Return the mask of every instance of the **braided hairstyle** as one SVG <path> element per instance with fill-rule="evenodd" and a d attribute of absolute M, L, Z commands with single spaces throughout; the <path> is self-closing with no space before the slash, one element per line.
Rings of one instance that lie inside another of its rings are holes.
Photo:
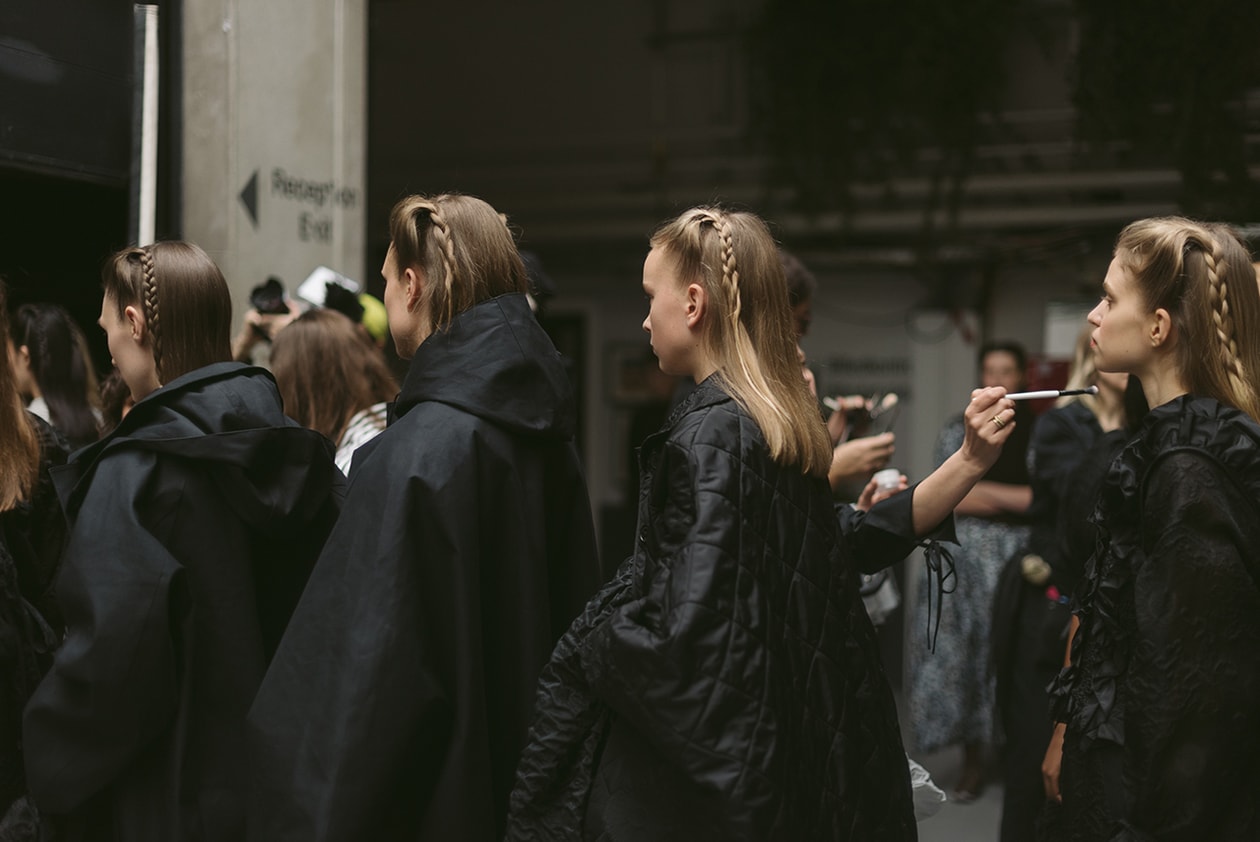
<path fill-rule="evenodd" d="M 1130 273 L 1150 310 L 1162 308 L 1169 312 L 1173 327 L 1175 362 L 1184 384 L 1191 393 L 1208 396 L 1260 420 L 1260 291 L 1248 252 L 1235 231 L 1226 225 L 1200 222 L 1179 217 L 1164 217 L 1138 221 L 1126 227 L 1117 239 L 1116 258 L 1121 267 Z"/>
<path fill-rule="evenodd" d="M 148 330 L 150 334 L 154 358 L 160 378 L 162 369 L 160 312 L 158 306 L 158 288 L 155 271 L 153 253 L 150 247 L 139 248 L 138 258 L 142 269 L 141 300 Z"/>
<path fill-rule="evenodd" d="M 230 360 L 231 297 L 225 279 L 213 260 L 196 244 L 178 241 L 166 241 L 122 250 L 106 261 L 102 274 L 104 291 L 107 299 L 112 298 L 121 319 L 127 307 L 139 307 L 145 322 L 145 340 L 153 354 L 159 383 L 165 384 L 184 374 L 212 363 Z"/>
<path fill-rule="evenodd" d="M 825 475 L 831 463 L 831 444 L 815 402 L 801 374 L 785 276 L 777 245 L 765 223 L 754 214 L 717 207 L 696 207 L 660 227 L 651 238 L 651 247 L 661 250 L 673 260 L 680 284 L 698 283 L 706 290 L 711 316 L 702 325 L 702 342 L 726 391 L 747 411 L 762 431 L 773 458 L 781 464 L 799 466 L 805 474 Z"/>
<path fill-rule="evenodd" d="M 431 321 L 428 332 L 444 330 L 458 314 L 485 300 L 507 293 L 525 293 L 528 289 L 528 276 L 505 218 L 486 202 L 476 197 L 458 194 L 443 194 L 432 197 L 413 195 L 400 200 L 391 211 L 389 225 L 391 241 L 399 269 L 412 268 L 424 275 L 421 306 L 426 307 Z"/>

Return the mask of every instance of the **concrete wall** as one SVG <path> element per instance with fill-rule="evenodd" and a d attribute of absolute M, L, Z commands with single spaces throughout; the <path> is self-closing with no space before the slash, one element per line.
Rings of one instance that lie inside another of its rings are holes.
<path fill-rule="evenodd" d="M 184 4 L 184 236 L 204 247 L 220 265 L 232 289 L 238 325 L 251 289 L 272 274 L 281 277 L 290 293 L 318 266 L 327 266 L 357 281 L 365 280 L 364 225 L 366 162 L 366 0 L 203 0 Z"/>

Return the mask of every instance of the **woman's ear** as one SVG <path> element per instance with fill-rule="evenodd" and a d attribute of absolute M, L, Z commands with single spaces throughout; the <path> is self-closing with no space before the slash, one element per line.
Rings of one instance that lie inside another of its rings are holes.
<path fill-rule="evenodd" d="M 707 290 L 701 285 L 696 283 L 692 283 L 687 286 L 683 297 L 687 327 L 694 329 L 701 324 L 707 312 L 708 302 Z"/>
<path fill-rule="evenodd" d="M 1169 312 L 1163 308 L 1158 308 L 1153 312 L 1150 328 L 1150 338 L 1152 347 L 1159 347 L 1166 344 L 1172 339 L 1173 325 Z"/>
<path fill-rule="evenodd" d="M 147 325 L 143 313 L 138 310 L 134 305 L 129 305 L 124 308 L 123 316 L 128 324 L 132 339 L 139 344 L 143 344 L 147 336 Z"/>
<path fill-rule="evenodd" d="M 425 280 L 423 271 L 415 268 L 407 267 L 401 274 L 400 278 L 405 288 L 405 301 L 408 312 L 414 312 L 420 301 L 425 287 Z"/>

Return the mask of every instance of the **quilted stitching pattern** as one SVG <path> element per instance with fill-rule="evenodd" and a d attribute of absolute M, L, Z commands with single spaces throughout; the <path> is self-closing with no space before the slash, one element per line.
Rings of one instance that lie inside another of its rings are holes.
<path fill-rule="evenodd" d="M 644 448 L 645 494 L 641 502 L 638 594 L 586 640 L 582 658 L 596 693 L 699 784 L 719 790 L 729 799 L 732 830 L 752 838 L 913 839 L 914 831 L 908 779 L 891 697 L 879 660 L 874 634 L 859 600 L 856 570 L 847 557 L 825 483 L 773 463 L 756 424 L 729 399 L 712 400 L 683 415 L 667 435 L 651 438 Z"/>

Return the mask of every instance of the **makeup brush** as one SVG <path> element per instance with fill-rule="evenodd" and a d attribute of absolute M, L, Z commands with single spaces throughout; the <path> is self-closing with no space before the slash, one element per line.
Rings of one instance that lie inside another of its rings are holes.
<path fill-rule="evenodd" d="M 1017 401 L 1022 400 L 1049 399 L 1077 395 L 1098 395 L 1098 386 L 1091 386 L 1083 389 L 1030 391 L 1026 392 L 1009 393 L 1004 397 Z"/>

